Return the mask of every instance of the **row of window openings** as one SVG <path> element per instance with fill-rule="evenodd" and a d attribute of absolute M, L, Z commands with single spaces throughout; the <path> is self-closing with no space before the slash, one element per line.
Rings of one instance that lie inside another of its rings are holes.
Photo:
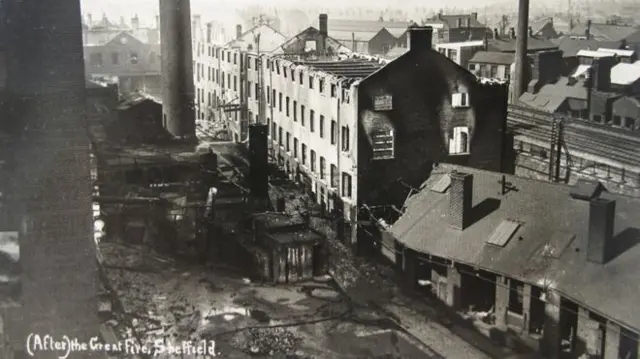
<path fill-rule="evenodd" d="M 287 132 L 283 141 L 283 130 L 280 126 L 278 129 L 278 141 L 279 145 L 284 147 L 287 152 L 291 153 L 295 159 L 300 159 L 303 166 L 307 166 L 308 165 L 311 172 L 318 175 L 318 178 L 323 181 L 326 179 L 326 167 L 327 169 L 326 159 L 322 156 L 320 156 L 319 165 L 317 168 L 317 154 L 312 148 L 310 151 L 305 143 L 300 144 L 298 138 L 293 138 L 293 148 L 291 148 L 291 135 Z M 343 182 L 342 196 L 350 198 L 351 196 L 351 177 L 349 174 L 342 172 Z M 338 188 L 338 169 L 336 165 L 332 164 L 330 166 L 330 174 L 329 183 L 331 188 Z M 272 138 L 276 138 L 275 127 L 272 127 Z M 309 162 L 307 165 L 307 153 L 310 154 Z M 299 147 L 301 150 L 300 157 L 298 151 Z"/>
<path fill-rule="evenodd" d="M 469 70 L 472 72 L 478 71 L 477 74 L 478 76 L 488 78 L 498 78 L 498 66 L 496 65 L 472 64 L 469 64 Z M 508 80 L 510 79 L 510 75 L 509 71 L 504 71 L 504 79 Z"/>
<path fill-rule="evenodd" d="M 221 84 L 224 88 L 224 81 L 225 75 L 224 71 L 210 67 L 207 67 L 207 80 L 213 82 Z M 338 89 L 337 84 L 330 84 L 330 94 L 332 98 L 336 98 Z M 204 73 L 204 64 L 196 64 L 198 81 Z M 319 83 L 318 87 L 319 93 L 324 93 L 324 80 L 319 78 L 318 83 Z M 309 88 L 314 90 L 314 80 L 313 76 L 309 76 Z M 348 97 L 346 92 L 343 88 L 342 100 L 348 103 Z M 299 73 L 300 84 L 302 85 L 304 77 L 303 72 Z M 291 77 L 294 82 L 295 80 L 295 70 L 291 69 Z M 228 78 L 227 85 L 231 88 L 229 83 L 230 74 L 226 74 Z M 267 90 L 267 101 L 269 101 L 268 97 L 269 87 Z M 222 77 L 222 82 L 220 83 L 220 79 Z M 236 77 L 234 75 L 234 83 Z"/>
<path fill-rule="evenodd" d="M 103 53 L 94 53 L 90 55 L 90 64 L 93 66 L 103 66 L 104 64 Z M 131 52 L 129 55 L 129 64 L 138 64 L 139 60 L 138 52 Z M 111 54 L 111 65 L 120 65 L 120 53 L 115 52 Z M 154 64 L 156 61 L 158 56 L 155 52 L 151 52 L 149 56 L 149 63 Z"/>
<path fill-rule="evenodd" d="M 631 130 L 636 130 L 636 119 L 631 117 L 613 116 L 611 121 L 608 121 L 604 124 L 611 125 L 618 127 L 622 127 Z M 584 119 L 589 115 L 584 113 L 587 111 L 572 111 L 571 116 L 575 118 L 580 118 Z M 603 116 L 599 115 L 593 115 L 593 121 L 599 123 L 603 123 Z"/>

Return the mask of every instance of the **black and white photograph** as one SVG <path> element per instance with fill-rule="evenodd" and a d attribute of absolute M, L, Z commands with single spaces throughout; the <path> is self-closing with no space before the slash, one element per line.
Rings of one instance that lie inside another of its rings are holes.
<path fill-rule="evenodd" d="M 271 358 L 290 359 L 640 359 L 640 195 L 640 2 L 633 0 L 336 1 L 246 0 L 0 0 L 0 359 L 151 359 Z"/>

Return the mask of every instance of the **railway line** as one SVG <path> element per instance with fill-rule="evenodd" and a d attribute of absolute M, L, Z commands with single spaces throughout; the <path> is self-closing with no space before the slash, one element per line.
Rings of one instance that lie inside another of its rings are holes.
<path fill-rule="evenodd" d="M 628 166 L 640 167 L 640 136 L 637 137 L 630 133 L 621 133 L 622 130 L 607 128 L 601 128 L 597 126 L 588 126 L 569 119 L 565 124 L 565 139 L 568 149 L 574 153 L 582 153 L 614 160 Z M 508 116 L 508 128 L 516 135 L 528 136 L 540 141 L 550 143 L 552 118 L 547 114 L 537 114 L 526 111 L 510 108 Z"/>

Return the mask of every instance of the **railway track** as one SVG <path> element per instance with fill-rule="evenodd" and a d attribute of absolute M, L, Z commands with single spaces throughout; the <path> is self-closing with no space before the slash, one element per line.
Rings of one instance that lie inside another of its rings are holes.
<path fill-rule="evenodd" d="M 621 162 L 622 164 L 640 167 L 640 138 L 628 133 L 621 133 L 622 130 L 594 127 L 589 126 L 572 121 L 568 121 L 565 126 L 565 141 L 570 151 L 581 152 L 591 155 L 607 158 Z M 551 138 L 551 118 L 547 115 L 532 115 L 524 111 L 510 109 L 508 117 L 508 127 L 514 134 L 529 136 L 537 140 L 548 143 Z"/>

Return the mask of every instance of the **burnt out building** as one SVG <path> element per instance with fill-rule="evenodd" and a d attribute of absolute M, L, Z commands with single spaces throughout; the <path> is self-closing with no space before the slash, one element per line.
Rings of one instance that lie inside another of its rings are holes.
<path fill-rule="evenodd" d="M 358 87 L 358 112 L 359 116 L 358 149 L 358 197 L 365 203 L 376 204 L 387 203 L 401 206 L 406 194 L 407 187 L 416 189 L 428 175 L 434 163 L 447 162 L 462 164 L 500 172 L 502 165 L 502 142 L 505 126 L 507 86 L 500 84 L 487 84 L 478 81 L 475 76 L 446 57 L 431 48 L 431 27 L 415 27 L 410 30 L 410 48 L 408 52 L 361 81 Z"/>
<path fill-rule="evenodd" d="M 386 234 L 385 254 L 402 272 L 409 285 L 423 295 L 435 297 L 462 314 L 487 336 L 513 347 L 529 347 L 541 352 L 547 358 L 576 358 L 584 356 L 602 358 L 638 358 L 640 319 L 635 313 L 636 297 L 635 275 L 640 268 L 634 259 L 640 254 L 637 246 L 640 200 L 608 193 L 598 181 L 582 181 L 573 186 L 553 184 L 457 166 L 442 165 L 425 184 L 421 192 L 407 199 L 405 212 Z"/>

